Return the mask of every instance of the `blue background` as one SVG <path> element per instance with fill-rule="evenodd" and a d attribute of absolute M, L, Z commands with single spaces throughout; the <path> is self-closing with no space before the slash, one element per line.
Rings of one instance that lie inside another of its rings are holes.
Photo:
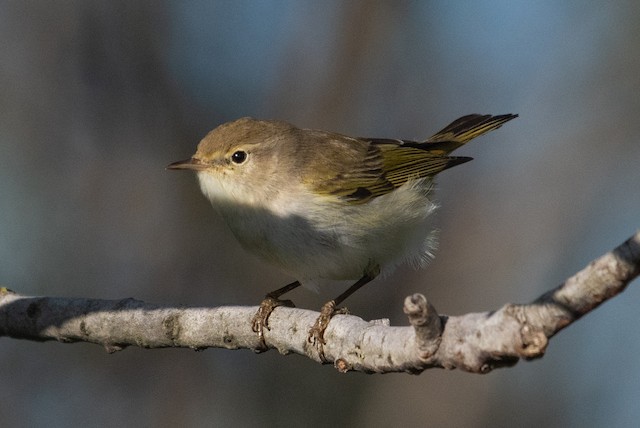
<path fill-rule="evenodd" d="M 520 113 L 520 118 L 456 152 L 476 160 L 443 173 L 438 184 L 440 245 L 436 258 L 426 270 L 400 269 L 390 278 L 373 282 L 347 301 L 351 311 L 366 319 L 390 317 L 392 324 L 407 324 L 401 309 L 405 295 L 424 292 L 441 313 L 454 314 L 495 309 L 507 302 L 529 302 L 635 232 L 640 224 L 640 3 L 632 1 L 598 3 L 574 1 L 379 2 L 297 1 L 64 2 L 6 1 L 0 4 L 0 283 L 23 294 L 104 298 L 133 297 L 155 303 L 196 305 L 257 304 L 264 293 L 292 280 L 244 252 L 200 193 L 193 175 L 164 171 L 167 163 L 191 156 L 200 138 L 217 124 L 243 116 L 287 120 L 299 126 L 367 136 L 421 139 L 466 113 Z M 432 369 L 419 376 L 342 374 L 297 356 L 218 350 L 129 350 L 110 355 L 96 345 L 0 340 L 0 425 L 5 426 L 328 426 L 468 426 L 627 427 L 640 421 L 640 319 L 638 283 L 553 339 L 544 358 L 482 376 Z M 297 305 L 315 309 L 339 290 L 292 292 Z"/>

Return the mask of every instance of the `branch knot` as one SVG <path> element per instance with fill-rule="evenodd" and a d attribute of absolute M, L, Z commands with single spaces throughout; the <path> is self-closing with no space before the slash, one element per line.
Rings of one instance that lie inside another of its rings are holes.
<path fill-rule="evenodd" d="M 436 310 L 428 301 L 424 295 L 417 293 L 405 298 L 403 312 L 408 315 L 409 321 L 414 328 L 415 334 L 415 340 L 418 350 L 420 360 L 427 360 L 433 356 L 439 348 L 442 337 L 443 325 L 442 321 Z"/>

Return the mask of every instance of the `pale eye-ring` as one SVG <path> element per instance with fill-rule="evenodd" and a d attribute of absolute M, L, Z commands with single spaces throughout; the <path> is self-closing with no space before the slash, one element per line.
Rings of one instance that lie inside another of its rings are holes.
<path fill-rule="evenodd" d="M 231 156 L 231 161 L 237 164 L 241 164 L 245 162 L 247 158 L 247 154 L 245 151 L 239 150 L 234 152 Z"/>

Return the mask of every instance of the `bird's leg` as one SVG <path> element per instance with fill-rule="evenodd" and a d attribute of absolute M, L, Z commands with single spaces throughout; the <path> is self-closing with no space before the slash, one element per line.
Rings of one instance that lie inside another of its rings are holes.
<path fill-rule="evenodd" d="M 334 299 L 329 301 L 322 306 L 320 313 L 313 326 L 309 331 L 308 342 L 314 345 L 317 349 L 322 362 L 327 362 L 324 353 L 323 347 L 326 343 L 324 337 L 324 333 L 331 319 L 334 315 L 348 313 L 346 308 L 335 309 L 340 304 L 357 290 L 375 278 L 379 272 L 379 266 L 376 266 L 366 273 L 354 284 L 343 293 Z"/>
<path fill-rule="evenodd" d="M 267 294 L 261 303 L 258 310 L 252 320 L 252 330 L 257 333 L 261 343 L 257 350 L 262 351 L 267 349 L 267 348 L 264 338 L 264 329 L 269 330 L 268 319 L 275 308 L 279 306 L 295 307 L 291 300 L 280 300 L 279 297 L 288 292 L 300 286 L 301 284 L 298 280 L 283 287 L 273 291 Z"/>

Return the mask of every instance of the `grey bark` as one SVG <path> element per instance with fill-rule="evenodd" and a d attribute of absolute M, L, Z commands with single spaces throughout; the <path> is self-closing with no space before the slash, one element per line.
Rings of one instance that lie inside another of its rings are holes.
<path fill-rule="evenodd" d="M 404 308 L 412 326 L 392 327 L 387 320 L 365 321 L 353 315 L 335 315 L 325 333 L 324 356 L 340 371 L 360 371 L 372 373 L 401 372 L 419 373 L 429 368 L 456 368 L 475 373 L 487 373 L 495 368 L 514 365 L 520 358 L 529 359 L 542 357 L 552 336 L 621 291 L 640 274 L 640 231 L 618 247 L 590 263 L 587 267 L 529 304 L 508 304 L 495 311 L 452 316 L 439 315 L 423 295 L 417 294 L 406 298 Z M 130 345 L 147 348 L 184 347 L 200 350 L 211 347 L 234 349 L 257 349 L 261 342 L 251 328 L 251 320 L 258 307 L 178 307 L 155 305 L 133 299 L 111 300 L 23 296 L 3 287 L 0 291 L 0 336 L 39 341 L 88 342 L 103 345 L 108 352 L 119 351 Z M 269 319 L 270 330 L 265 331 L 265 344 L 283 354 L 298 353 L 320 362 L 316 348 L 308 343 L 307 334 L 319 313 L 297 308 L 277 307 Z"/>

